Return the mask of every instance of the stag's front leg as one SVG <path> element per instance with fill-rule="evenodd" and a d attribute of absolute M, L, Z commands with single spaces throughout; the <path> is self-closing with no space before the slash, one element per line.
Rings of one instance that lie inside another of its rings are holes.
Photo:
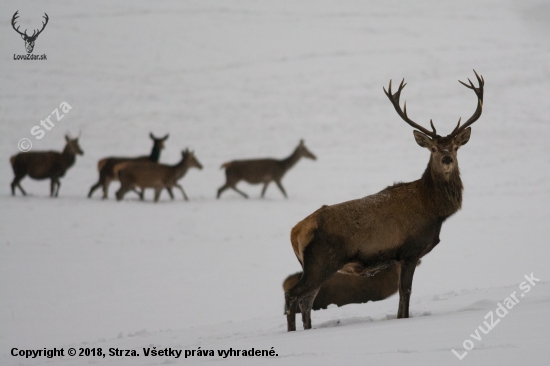
<path fill-rule="evenodd" d="M 175 184 L 176 187 L 179 188 L 182 193 L 183 196 L 185 201 L 188 201 L 188 198 L 183 188 L 180 184 Z"/>
<path fill-rule="evenodd" d="M 401 260 L 401 269 L 399 285 L 399 291 L 400 297 L 397 318 L 409 318 L 409 308 L 410 298 L 412 286 L 412 282 L 415 269 L 418 262 L 418 258 L 414 258 L 413 260 Z"/>

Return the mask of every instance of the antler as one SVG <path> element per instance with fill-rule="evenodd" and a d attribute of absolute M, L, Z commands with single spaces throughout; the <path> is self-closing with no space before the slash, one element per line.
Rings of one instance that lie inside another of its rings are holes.
<path fill-rule="evenodd" d="M 14 30 L 21 35 L 24 36 L 28 37 L 25 30 L 25 33 L 20 32 L 19 30 L 20 26 L 19 25 L 16 29 L 16 19 L 19 18 L 18 11 L 16 11 L 12 18 L 12 19 L 11 23 Z"/>
<path fill-rule="evenodd" d="M 403 79 L 396 93 L 393 95 L 391 90 L 392 84 L 392 80 L 390 80 L 388 91 L 383 87 L 385 93 L 390 100 L 398 114 L 402 119 L 414 128 L 433 138 L 436 137 L 436 130 L 431 119 L 430 122 L 433 131 L 429 131 L 416 123 L 410 119 L 407 115 L 406 108 L 406 101 L 404 104 L 404 108 L 402 111 L 399 102 L 400 95 L 402 90 L 406 85 Z"/>
<path fill-rule="evenodd" d="M 38 31 L 36 30 L 34 31 L 32 36 L 29 38 L 34 38 L 38 37 L 39 34 L 43 31 L 47 24 L 49 20 L 47 13 L 44 14 L 46 15 L 42 17 L 45 18 L 45 22 L 41 22 L 43 23 L 43 25 L 42 29 Z"/>
<path fill-rule="evenodd" d="M 476 121 L 478 120 L 482 113 L 483 95 L 484 80 L 482 76 L 479 76 L 475 70 L 473 70 L 480 86 L 476 88 L 470 79 L 468 79 L 470 86 L 459 80 L 459 82 L 468 88 L 474 90 L 478 98 L 478 102 L 477 107 L 473 115 L 468 119 L 464 125 L 460 126 L 461 119 L 460 118 L 457 125 L 450 135 L 451 136 L 455 136 L 464 130 Z"/>

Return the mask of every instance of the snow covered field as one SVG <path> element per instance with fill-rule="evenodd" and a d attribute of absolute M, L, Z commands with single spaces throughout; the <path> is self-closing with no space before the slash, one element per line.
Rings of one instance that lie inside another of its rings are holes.
<path fill-rule="evenodd" d="M 518 2 L 487 0 L 451 2 L 434 1 L 230 1 L 96 1 L 2 2 L 0 31 L 0 284 L 0 365 L 151 365 L 171 363 L 317 365 L 351 364 L 468 365 L 550 365 L 550 274 L 548 241 L 550 212 L 550 130 L 548 104 L 550 85 L 550 3 L 534 0 Z M 381 88 L 404 77 L 408 84 L 401 99 L 407 101 L 409 117 L 427 127 L 431 117 L 440 134 L 450 133 L 459 117 L 468 118 L 475 109 L 475 95 L 456 81 L 474 77 L 473 68 L 485 77 L 484 112 L 473 128 L 471 141 L 458 154 L 465 187 L 463 209 L 444 224 L 439 246 L 424 258 L 414 277 L 410 319 L 396 320 L 398 296 L 379 302 L 313 312 L 313 331 L 287 333 L 281 284 L 286 276 L 301 269 L 288 240 L 291 226 L 319 207 L 375 193 L 393 182 L 419 179 L 430 155 L 415 143 L 411 128 L 398 117 Z M 85 196 L 97 178 L 96 161 L 108 155 L 145 155 L 151 150 L 150 132 L 170 135 L 160 162 L 176 163 L 185 147 L 193 148 L 205 169 L 189 171 L 182 183 L 191 201 L 185 203 L 178 192 L 173 203 L 164 192 L 160 203 L 138 201 L 130 192 L 123 203 L 112 199 L 119 183 L 111 184 L 109 201 Z M 21 181 L 29 196 L 11 196 L 9 186 L 13 176 L 9 162 L 21 138 L 30 138 L 34 150 L 62 149 L 66 132 L 82 133 L 80 144 L 85 152 L 62 180 L 59 199 L 49 199 L 49 182 Z M 218 201 L 214 195 L 225 179 L 219 165 L 230 159 L 289 155 L 302 137 L 318 161 L 302 160 L 282 180 L 290 197 L 285 200 L 273 184 L 260 200 L 261 186 L 238 185 L 252 197 L 248 201 L 228 190 Z M 12 348 L 37 350 L 45 347 L 121 349 L 137 351 L 141 356 L 27 358 L 10 356 Z M 50 22 L 36 41 L 34 55 L 47 54 L 47 61 L 14 61 L 13 54 L 25 54 L 24 44 L 9 22 L 18 9 L 22 28 L 37 28 L 45 11 Z M 515 291 L 519 301 L 488 335 L 478 331 L 487 315 Z M 29 131 L 64 101 L 74 108 L 38 141 Z M 218 357 L 218 350 L 272 349 L 278 357 Z M 182 357 L 145 357 L 143 348 L 183 350 Z M 531 272 L 540 281 L 526 294 L 518 287 Z M 185 350 L 214 350 L 215 356 L 184 358 Z M 460 362 L 451 349 L 461 355 L 470 343 L 474 346 Z"/>

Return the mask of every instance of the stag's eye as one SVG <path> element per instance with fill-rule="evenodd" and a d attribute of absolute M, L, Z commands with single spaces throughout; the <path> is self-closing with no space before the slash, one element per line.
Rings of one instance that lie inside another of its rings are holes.
<path fill-rule="evenodd" d="M 435 153 L 437 151 L 435 147 L 433 147 L 432 146 L 431 151 Z"/>

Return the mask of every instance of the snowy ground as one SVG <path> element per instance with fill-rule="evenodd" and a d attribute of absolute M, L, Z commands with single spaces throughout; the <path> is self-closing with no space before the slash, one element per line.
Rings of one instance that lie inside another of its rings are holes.
<path fill-rule="evenodd" d="M 548 365 L 550 310 L 548 224 L 550 217 L 550 164 L 548 101 L 550 85 L 550 5 L 543 1 L 499 1 L 421 2 L 291 1 L 267 2 L 238 0 L 230 1 L 48 2 L 2 1 L 1 14 L 0 117 L 0 227 L 0 365 L 80 364 L 147 365 L 171 363 L 282 364 L 397 364 Z M 291 226 L 320 206 L 373 194 L 393 182 L 418 179 L 427 164 L 428 153 L 415 144 L 411 129 L 397 115 L 381 89 L 392 79 L 408 81 L 401 100 L 407 100 L 409 117 L 426 125 L 431 117 L 441 134 L 451 132 L 459 116 L 467 119 L 475 109 L 475 95 L 456 81 L 473 77 L 473 67 L 486 79 L 484 110 L 459 158 L 465 190 L 463 209 L 442 226 L 441 244 L 422 261 L 416 272 L 411 303 L 412 319 L 395 320 L 398 298 L 313 312 L 314 331 L 286 333 L 281 284 L 286 276 L 301 269 L 288 242 Z M 120 204 L 112 199 L 118 183 L 111 186 L 111 200 L 86 199 L 88 189 L 97 179 L 96 162 L 104 156 L 149 154 L 151 131 L 158 135 L 171 133 L 160 161 L 168 163 L 178 162 L 182 148 L 194 149 L 205 170 L 191 170 L 182 182 L 191 201 L 173 201 L 164 194 L 158 204 L 140 202 L 131 194 Z M 29 196 L 12 198 L 8 187 L 13 176 L 8 161 L 21 138 L 30 138 L 34 150 L 61 149 L 66 131 L 76 134 L 82 130 L 81 146 L 85 152 L 62 180 L 59 199 L 48 198 L 49 183 L 22 180 Z M 239 186 L 253 197 L 247 201 L 229 191 L 218 202 L 214 193 L 225 181 L 219 166 L 228 159 L 288 155 L 302 137 L 319 159 L 301 161 L 282 181 L 290 195 L 286 201 L 274 185 L 260 201 L 260 186 Z M 70 348 L 131 349 L 142 356 L 67 357 L 27 359 L 9 355 L 12 349 Z M 531 272 L 540 280 L 489 334 L 473 339 L 486 314 L 512 294 Z M 36 28 L 45 10 L 51 20 L 36 42 L 34 54 L 47 54 L 48 61 L 15 61 L 12 54 L 25 54 L 23 40 L 11 29 L 10 18 L 19 9 L 21 28 Z M 29 132 L 64 101 L 74 108 L 38 141 Z M 144 357 L 147 348 L 183 350 L 214 350 L 216 357 Z M 268 358 L 218 357 L 218 349 L 274 349 L 279 356 Z M 460 362 L 451 349 L 463 354 L 463 342 L 469 338 L 474 347 Z"/>

